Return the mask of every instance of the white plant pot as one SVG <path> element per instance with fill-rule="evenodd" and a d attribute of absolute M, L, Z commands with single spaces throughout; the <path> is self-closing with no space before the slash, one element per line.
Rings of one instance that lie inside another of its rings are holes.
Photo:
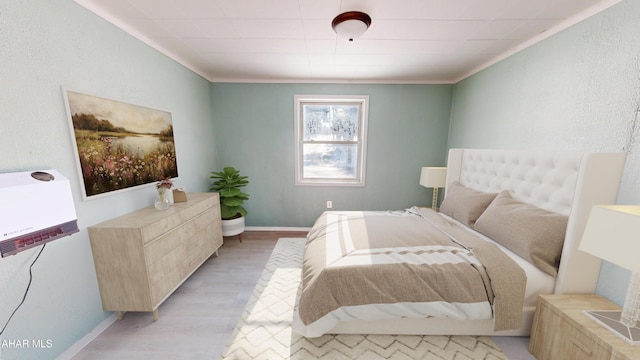
<path fill-rule="evenodd" d="M 229 220 L 222 220 L 222 236 L 232 236 L 240 234 L 244 232 L 245 226 L 245 218 L 243 217 Z"/>

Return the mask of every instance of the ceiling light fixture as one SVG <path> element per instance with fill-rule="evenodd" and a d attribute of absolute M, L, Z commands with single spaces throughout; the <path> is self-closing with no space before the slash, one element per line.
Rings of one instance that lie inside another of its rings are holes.
<path fill-rule="evenodd" d="M 351 42 L 364 34 L 371 24 L 371 17 L 365 13 L 357 11 L 349 11 L 341 14 L 335 17 L 332 22 L 332 27 L 339 37 L 343 38 Z"/>

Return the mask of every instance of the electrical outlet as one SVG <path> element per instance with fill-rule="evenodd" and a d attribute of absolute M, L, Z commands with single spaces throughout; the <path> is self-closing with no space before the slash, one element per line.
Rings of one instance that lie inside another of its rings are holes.
<path fill-rule="evenodd" d="M 328 200 L 330 201 L 327 201 L 326 205 L 327 209 L 331 209 L 332 207 L 332 201 Z"/>

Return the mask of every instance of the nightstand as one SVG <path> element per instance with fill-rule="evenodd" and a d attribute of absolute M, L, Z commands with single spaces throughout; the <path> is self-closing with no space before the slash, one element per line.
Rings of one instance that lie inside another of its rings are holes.
<path fill-rule="evenodd" d="M 541 295 L 538 299 L 531 335 L 529 347 L 529 352 L 539 360 L 570 359 L 612 359 L 616 360 L 629 359 L 640 359 L 640 346 L 632 346 L 585 314 L 583 310 L 619 310 L 620 307 L 597 295 Z"/>

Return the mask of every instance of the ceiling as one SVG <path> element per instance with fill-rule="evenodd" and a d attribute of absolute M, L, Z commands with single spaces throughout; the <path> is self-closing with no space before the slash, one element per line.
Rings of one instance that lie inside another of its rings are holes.
<path fill-rule="evenodd" d="M 225 0 L 74 0 L 78 3 L 180 63 L 213 82 L 342 82 L 365 83 L 454 83 L 534 43 L 611 6 L 621 0 Z M 351 42 L 338 38 L 331 26 L 332 18 L 345 11 L 363 11 L 372 17 L 372 25 L 361 38 Z"/>

